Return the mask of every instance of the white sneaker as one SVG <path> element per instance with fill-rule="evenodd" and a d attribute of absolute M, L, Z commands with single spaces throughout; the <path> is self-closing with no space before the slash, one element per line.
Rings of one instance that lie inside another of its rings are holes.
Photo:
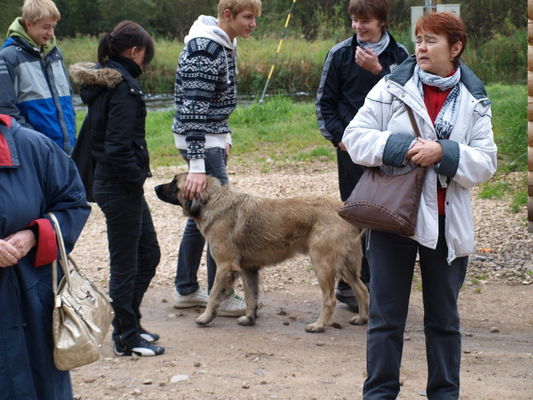
<path fill-rule="evenodd" d="M 180 295 L 176 288 L 174 291 L 174 298 L 175 300 L 174 307 L 179 309 L 184 308 L 189 308 L 198 306 L 203 307 L 207 306 L 208 299 L 208 295 L 205 290 L 200 288 L 196 292 L 186 295 Z"/>
<path fill-rule="evenodd" d="M 228 317 L 238 317 L 242 316 L 246 314 L 246 304 L 244 299 L 239 296 L 234 292 L 230 296 L 221 302 L 216 315 Z"/>

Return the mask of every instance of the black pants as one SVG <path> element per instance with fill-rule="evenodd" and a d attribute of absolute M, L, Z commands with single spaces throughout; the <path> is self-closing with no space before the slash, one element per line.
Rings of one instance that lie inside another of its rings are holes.
<path fill-rule="evenodd" d="M 347 151 L 337 148 L 337 156 L 338 176 L 340 193 L 342 202 L 346 201 L 356 185 L 364 171 L 364 167 L 360 165 L 353 163 Z M 370 278 L 370 272 L 365 254 L 365 239 L 364 235 L 362 239 L 363 253 L 361 279 L 364 283 L 368 285 Z M 350 286 L 342 280 L 339 280 L 337 287 L 340 290 L 350 289 Z"/>
<path fill-rule="evenodd" d="M 153 276 L 160 259 L 160 249 L 149 209 L 144 196 L 142 185 L 125 185 L 119 182 L 96 178 L 93 189 L 95 200 L 105 215 L 107 227 L 108 244 L 110 257 L 110 275 L 109 292 L 115 314 L 113 322 L 113 340 L 127 347 L 134 345 L 137 339 L 137 334 L 141 317 L 140 310 L 140 304 Z"/>
<path fill-rule="evenodd" d="M 424 329 L 426 341 L 426 354 L 428 367 L 427 396 L 429 400 L 453 400 L 459 398 L 459 377 L 461 350 L 460 322 L 457 304 L 458 295 L 465 278 L 468 257 L 457 258 L 449 265 L 446 259 L 448 250 L 444 236 L 444 216 L 440 222 L 440 231 L 438 244 L 435 250 L 420 245 L 410 238 L 372 230 L 369 235 L 368 261 L 371 269 L 369 322 L 367 334 L 367 367 L 368 377 L 364 383 L 363 395 L 365 400 L 375 400 L 396 399 L 400 389 L 400 368 L 403 346 L 403 337 L 408 308 L 414 268 L 417 252 L 419 253 L 423 292 L 424 316 Z"/>

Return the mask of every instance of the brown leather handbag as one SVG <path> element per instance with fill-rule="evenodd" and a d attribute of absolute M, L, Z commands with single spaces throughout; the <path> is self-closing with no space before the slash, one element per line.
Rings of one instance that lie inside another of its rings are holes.
<path fill-rule="evenodd" d="M 427 168 L 412 164 L 412 169 L 405 173 L 394 175 L 385 173 L 376 167 L 366 169 L 349 197 L 339 211 L 339 215 L 349 222 L 360 227 L 378 230 L 405 236 L 414 236 L 419 204 Z M 417 138 L 421 136 L 411 108 L 406 105 L 409 117 Z"/>

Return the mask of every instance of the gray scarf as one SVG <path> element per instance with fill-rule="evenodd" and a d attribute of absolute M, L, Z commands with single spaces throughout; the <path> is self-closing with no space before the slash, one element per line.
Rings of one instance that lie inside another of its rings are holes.
<path fill-rule="evenodd" d="M 413 78 L 423 98 L 423 85 L 438 87 L 441 90 L 447 90 L 452 88 L 447 98 L 436 119 L 434 124 L 438 139 L 448 139 L 450 135 L 457 118 L 459 109 L 460 87 L 459 83 L 462 74 L 459 67 L 451 77 L 442 77 L 423 71 L 417 64 L 414 69 Z"/>
<path fill-rule="evenodd" d="M 387 31 L 385 31 L 378 42 L 374 43 L 368 42 L 360 42 L 358 38 L 356 37 L 358 45 L 366 50 L 367 48 L 371 50 L 378 56 L 386 49 L 390 42 L 390 37 Z"/>

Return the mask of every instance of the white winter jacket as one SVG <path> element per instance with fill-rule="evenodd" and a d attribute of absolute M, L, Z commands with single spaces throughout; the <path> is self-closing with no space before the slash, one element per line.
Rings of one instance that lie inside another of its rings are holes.
<path fill-rule="evenodd" d="M 418 213 L 415 234 L 412 238 L 425 247 L 436 249 L 439 231 L 438 226 L 437 179 L 447 188 L 445 208 L 446 219 L 445 236 L 448 249 L 448 263 L 459 257 L 466 256 L 472 252 L 474 247 L 474 235 L 470 193 L 471 188 L 491 178 L 496 170 L 496 147 L 493 138 L 490 103 L 482 83 L 465 65 L 461 63 L 461 90 L 459 115 L 448 140 L 439 140 L 443 148 L 443 160 L 433 168 L 428 167 Z M 369 93 L 364 104 L 346 129 L 342 140 L 355 163 L 367 166 L 378 166 L 389 173 L 399 173 L 406 170 L 400 166 L 403 162 L 408 148 L 415 136 L 404 103 L 412 107 L 422 138 L 429 140 L 437 140 L 436 132 L 421 95 L 412 78 L 416 60 L 412 55 L 391 74 L 381 80 Z"/>

